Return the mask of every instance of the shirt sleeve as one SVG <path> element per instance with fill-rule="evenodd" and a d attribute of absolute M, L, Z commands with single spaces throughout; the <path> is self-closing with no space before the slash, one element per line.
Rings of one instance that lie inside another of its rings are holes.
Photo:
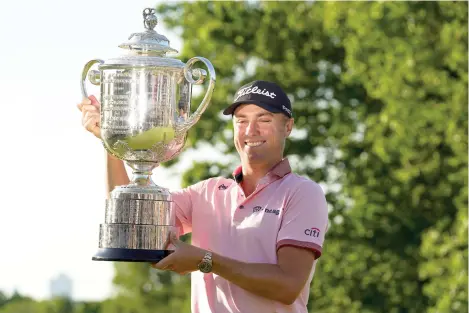
<path fill-rule="evenodd" d="M 300 184 L 297 189 L 287 201 L 285 206 L 281 224 L 277 238 L 277 250 L 283 246 L 295 246 L 310 249 L 315 253 L 317 259 L 321 256 L 326 232 L 328 227 L 328 209 L 325 195 L 321 187 L 316 183 L 311 181 L 307 181 Z"/>
<path fill-rule="evenodd" d="M 194 199 L 200 195 L 206 184 L 206 181 L 200 182 L 182 189 L 174 190 L 171 191 L 172 209 L 175 210 L 176 220 L 176 226 L 178 229 L 178 235 L 180 236 L 192 232 L 192 216 Z"/>

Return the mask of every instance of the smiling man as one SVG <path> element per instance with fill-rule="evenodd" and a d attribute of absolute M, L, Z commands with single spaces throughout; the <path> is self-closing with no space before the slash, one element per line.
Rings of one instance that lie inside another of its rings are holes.
<path fill-rule="evenodd" d="M 317 261 L 321 254 L 328 223 L 327 205 L 323 191 L 317 183 L 292 173 L 288 159 L 284 158 L 285 141 L 292 131 L 293 123 L 291 104 L 287 96 L 277 84 L 264 81 L 254 81 L 239 89 L 232 104 L 224 110 L 224 114 L 233 116 L 234 130 L 234 143 L 241 159 L 241 165 L 233 171 L 233 180 L 219 177 L 206 180 L 182 190 L 172 193 L 182 234 L 192 232 L 192 246 L 173 238 L 173 243 L 176 247 L 176 252 L 154 266 L 160 269 L 166 269 L 181 273 L 192 272 L 192 300 L 193 312 L 248 312 L 306 313 L 310 286 Z"/>
<path fill-rule="evenodd" d="M 181 242 L 175 234 L 170 240 L 176 251 L 153 266 L 158 269 L 191 274 L 193 313 L 263 312 L 290 313 L 306 313 L 310 287 L 318 259 L 321 255 L 328 224 L 328 211 L 324 193 L 317 183 L 293 173 L 288 160 L 284 155 L 285 142 L 293 127 L 292 108 L 288 97 L 276 83 L 255 80 L 239 89 L 233 102 L 224 110 L 224 114 L 233 116 L 234 130 L 234 142 L 242 163 L 233 172 L 233 179 L 218 177 L 205 180 L 181 190 L 171 191 L 180 235 L 192 232 L 192 244 Z M 108 155 L 107 160 L 109 193 L 115 186 L 129 183 L 123 162 Z M 99 138 L 98 122 L 91 120 L 99 107 L 87 99 L 79 106 L 83 113 L 83 125 Z"/>

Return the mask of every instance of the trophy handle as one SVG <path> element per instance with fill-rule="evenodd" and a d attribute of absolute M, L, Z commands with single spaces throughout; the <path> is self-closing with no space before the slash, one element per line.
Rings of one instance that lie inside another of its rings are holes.
<path fill-rule="evenodd" d="M 94 59 L 86 63 L 83 69 L 81 77 L 81 91 L 84 98 L 88 98 L 88 94 L 85 85 L 87 76 L 91 83 L 95 85 L 99 85 L 100 83 L 100 72 L 94 70 L 90 71 L 90 68 L 96 63 L 104 64 L 104 61 L 100 59 Z"/>
<path fill-rule="evenodd" d="M 216 75 L 214 67 L 208 59 L 201 57 L 192 57 L 186 64 L 184 68 L 184 77 L 189 83 L 194 85 L 198 85 L 202 84 L 205 80 L 207 74 L 204 70 L 200 69 L 192 69 L 192 67 L 197 61 L 201 61 L 206 65 L 209 72 L 209 85 L 202 101 L 196 110 L 188 117 L 186 121 L 182 122 L 179 126 L 181 130 L 186 130 L 194 125 L 199 119 L 202 114 L 206 109 L 210 101 L 214 88 L 216 79 Z M 194 80 L 193 76 L 195 76 L 197 80 Z"/>

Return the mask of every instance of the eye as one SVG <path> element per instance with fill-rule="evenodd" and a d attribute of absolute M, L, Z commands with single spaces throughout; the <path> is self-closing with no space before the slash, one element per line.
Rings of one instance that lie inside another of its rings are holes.
<path fill-rule="evenodd" d="M 268 123 L 272 121 L 272 119 L 268 118 L 263 118 L 259 120 L 260 122 L 264 123 Z"/>

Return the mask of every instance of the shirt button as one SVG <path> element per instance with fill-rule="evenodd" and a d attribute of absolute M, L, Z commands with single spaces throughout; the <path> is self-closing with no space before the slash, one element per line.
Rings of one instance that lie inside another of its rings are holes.
<path fill-rule="evenodd" d="M 241 205 L 240 204 L 239 209 L 244 209 L 244 207 L 245 206 Z"/>

